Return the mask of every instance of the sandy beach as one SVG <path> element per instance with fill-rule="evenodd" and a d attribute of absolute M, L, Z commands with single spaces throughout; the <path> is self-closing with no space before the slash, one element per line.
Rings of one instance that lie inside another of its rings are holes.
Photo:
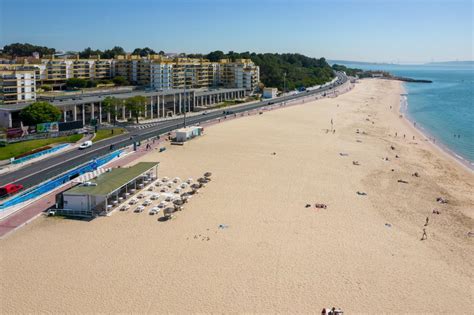
<path fill-rule="evenodd" d="M 154 151 L 138 161 L 160 161 L 159 176 L 197 178 L 207 171 L 213 172 L 212 181 L 195 196 L 173 220 L 161 222 L 146 213 L 116 212 L 109 217 L 100 217 L 89 222 L 41 217 L 0 241 L 0 313 L 109 313 L 126 312 L 147 313 L 236 312 L 265 313 L 319 313 L 323 307 L 339 306 L 347 313 L 474 313 L 473 251 L 474 209 L 474 174 L 431 144 L 407 121 L 399 117 L 400 96 L 403 92 L 401 82 L 371 79 L 359 82 L 352 91 L 339 96 L 229 121 L 206 128 L 205 135 L 182 146 L 168 146 L 164 153 Z M 327 209 L 315 209 L 314 203 L 326 203 Z M 448 199 L 447 205 L 436 202 L 438 196 Z M 423 227 L 428 235 L 422 242 Z"/>

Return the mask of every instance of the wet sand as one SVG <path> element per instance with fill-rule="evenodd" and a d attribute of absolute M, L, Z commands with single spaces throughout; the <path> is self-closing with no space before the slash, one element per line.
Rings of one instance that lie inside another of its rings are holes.
<path fill-rule="evenodd" d="M 142 157 L 141 161 L 160 161 L 159 176 L 199 177 L 206 171 L 213 172 L 213 180 L 171 221 L 161 222 L 146 213 L 119 212 L 87 222 L 42 217 L 0 241 L 1 313 L 50 312 L 141 312 L 165 313 L 219 312 L 318 313 L 324 307 L 340 306 L 347 314 L 359 312 L 423 313 L 473 313 L 473 238 L 467 234 L 473 230 L 474 174 L 429 144 L 398 114 L 402 86 L 398 81 L 364 80 L 351 91 L 341 96 L 234 120 L 206 128 L 206 135 L 181 147 L 171 146 L 163 153 L 154 152 Z M 448 198 L 449 204 L 437 204 L 436 197 Z M 314 203 L 327 203 L 327 209 L 315 209 Z M 420 242 L 423 227 L 429 238 Z M 325 131 L 330 128 L 333 119 L 335 133 Z M 420 177 L 410 176 L 417 171 Z M 424 227 L 427 216 L 430 224 Z"/>

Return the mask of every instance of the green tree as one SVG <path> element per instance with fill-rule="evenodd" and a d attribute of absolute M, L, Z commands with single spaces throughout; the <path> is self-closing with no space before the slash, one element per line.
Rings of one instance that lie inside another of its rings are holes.
<path fill-rule="evenodd" d="M 116 123 L 116 119 L 118 108 L 119 106 L 123 106 L 123 101 L 114 97 L 108 96 L 102 101 L 103 110 L 109 113 L 113 119 L 114 126 Z"/>
<path fill-rule="evenodd" d="M 82 58 L 89 58 L 92 56 L 100 56 L 103 54 L 101 50 L 93 50 L 89 47 L 88 47 L 82 51 L 79 52 L 79 57 Z"/>
<path fill-rule="evenodd" d="M 45 84 L 41 86 L 42 89 L 47 92 L 49 91 L 53 91 L 51 90 L 53 89 L 51 85 L 50 85 Z"/>
<path fill-rule="evenodd" d="M 138 96 L 131 97 L 125 100 L 125 107 L 129 110 L 132 115 L 136 120 L 137 124 L 139 123 L 138 119 L 139 119 L 140 114 L 145 111 L 145 107 L 147 100 L 147 98 L 143 96 L 138 95 Z"/>
<path fill-rule="evenodd" d="M 144 47 L 146 48 L 137 48 L 131 53 L 134 55 L 141 55 L 139 56 L 144 57 L 148 55 L 156 54 L 156 52 L 152 49 L 148 47 Z"/>
<path fill-rule="evenodd" d="M 115 85 L 122 86 L 127 85 L 130 83 L 126 80 L 127 79 L 121 76 L 117 76 L 112 79 L 112 80 Z"/>
<path fill-rule="evenodd" d="M 66 81 L 66 87 L 69 88 L 83 88 L 87 87 L 87 80 L 79 78 L 71 78 L 67 80 Z"/>
<path fill-rule="evenodd" d="M 210 52 L 207 56 L 206 54 L 206 59 L 210 60 L 212 62 L 217 62 L 221 59 L 225 58 L 225 54 L 221 51 L 212 51 L 214 52 Z"/>
<path fill-rule="evenodd" d="M 111 59 L 114 58 L 119 55 L 124 55 L 126 54 L 125 50 L 121 47 L 120 46 L 116 46 L 111 49 L 109 49 L 105 50 L 101 56 L 101 58 L 107 59 Z"/>
<path fill-rule="evenodd" d="M 61 112 L 58 108 L 47 102 L 36 102 L 29 105 L 20 111 L 20 117 L 25 125 L 35 125 L 40 123 L 51 122 L 55 122 L 59 120 L 61 116 Z"/>
<path fill-rule="evenodd" d="M 20 43 L 13 43 L 9 45 L 5 45 L 3 48 L 3 53 L 12 56 L 20 56 L 18 57 L 27 56 L 31 56 L 33 52 L 38 52 L 42 58 L 45 55 L 50 55 L 54 54 L 56 50 L 54 48 L 50 48 L 43 46 L 38 46 L 27 43 L 22 44 Z"/>

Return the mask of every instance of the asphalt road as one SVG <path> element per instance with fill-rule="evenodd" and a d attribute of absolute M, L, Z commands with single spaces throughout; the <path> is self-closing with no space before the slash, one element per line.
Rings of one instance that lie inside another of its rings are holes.
<path fill-rule="evenodd" d="M 130 133 L 103 140 L 95 144 L 91 148 L 80 151 L 78 150 L 73 150 L 35 162 L 15 171 L 2 175 L 0 179 L 0 186 L 10 183 L 18 183 L 24 185 L 25 188 L 31 187 L 73 168 L 89 161 L 109 153 L 110 145 L 114 144 L 116 149 L 122 148 L 132 144 L 135 141 L 139 141 L 175 130 L 183 126 L 183 118 L 176 118 L 178 119 L 165 121 L 145 129 L 138 129 Z M 322 88 L 297 94 L 264 101 L 248 105 L 234 106 L 227 110 L 235 113 L 239 113 L 259 108 L 316 94 L 329 91 L 346 82 L 347 78 L 344 73 L 336 73 L 338 80 L 332 84 Z M 206 115 L 188 116 L 186 119 L 188 125 L 190 125 L 224 117 L 223 111 L 210 112 Z M 132 134 L 134 140 L 130 139 Z"/>

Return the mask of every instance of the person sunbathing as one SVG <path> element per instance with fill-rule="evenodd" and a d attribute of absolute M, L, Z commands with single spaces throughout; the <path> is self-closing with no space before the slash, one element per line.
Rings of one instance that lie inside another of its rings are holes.
<path fill-rule="evenodd" d="M 316 202 L 315 207 L 321 209 L 326 209 L 327 207 L 327 205 L 318 203 L 317 204 Z"/>
<path fill-rule="evenodd" d="M 354 165 L 358 165 L 356 166 L 360 165 L 358 161 L 353 161 L 352 164 Z"/>
<path fill-rule="evenodd" d="M 438 197 L 436 200 L 437 202 L 443 204 L 447 204 L 448 202 L 448 200 L 441 197 Z"/>

